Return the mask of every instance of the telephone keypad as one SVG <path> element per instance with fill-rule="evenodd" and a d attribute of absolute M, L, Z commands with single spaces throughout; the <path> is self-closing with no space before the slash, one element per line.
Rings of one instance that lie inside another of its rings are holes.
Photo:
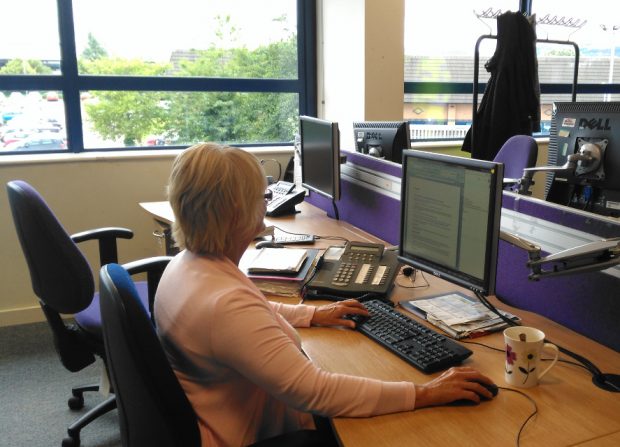
<path fill-rule="evenodd" d="M 344 286 L 348 285 L 354 272 L 357 267 L 357 263 L 342 262 L 336 272 L 332 281 L 332 284 L 338 286 Z"/>

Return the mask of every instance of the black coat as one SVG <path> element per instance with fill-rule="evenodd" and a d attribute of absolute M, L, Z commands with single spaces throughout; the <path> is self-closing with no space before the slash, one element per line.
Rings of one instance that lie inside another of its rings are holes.
<path fill-rule="evenodd" d="M 497 26 L 498 30 L 496 52 L 484 66 L 491 75 L 473 123 L 464 140 L 461 150 L 471 152 L 472 158 L 487 160 L 492 160 L 510 136 L 522 134 L 529 135 L 540 130 L 540 89 L 538 79 L 538 67 L 536 53 L 536 37 L 534 26 L 520 13 L 506 12 L 497 17 Z M 474 141 L 472 144 L 472 129 Z"/>

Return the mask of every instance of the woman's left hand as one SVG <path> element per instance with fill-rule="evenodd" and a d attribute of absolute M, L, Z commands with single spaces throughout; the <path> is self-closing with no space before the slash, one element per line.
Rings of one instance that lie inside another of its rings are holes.
<path fill-rule="evenodd" d="M 316 308 L 311 324 L 315 325 L 326 326 L 344 326 L 354 328 L 355 326 L 355 322 L 351 320 L 342 318 L 346 315 L 351 315 L 355 314 L 364 316 L 368 316 L 369 314 L 365 307 L 361 303 L 354 299 L 349 299 L 342 301 L 320 306 Z"/>

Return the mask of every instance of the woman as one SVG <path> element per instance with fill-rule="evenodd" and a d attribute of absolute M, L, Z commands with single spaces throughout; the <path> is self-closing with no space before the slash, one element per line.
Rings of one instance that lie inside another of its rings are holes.
<path fill-rule="evenodd" d="M 477 382 L 493 383 L 472 368 L 454 368 L 424 385 L 402 382 L 386 382 L 322 371 L 303 355 L 299 338 L 293 327 L 307 327 L 311 325 L 355 327 L 353 322 L 342 318 L 345 314 L 368 315 L 363 306 L 354 299 L 324 306 L 288 305 L 269 302 L 237 266 L 242 255 L 256 234 L 263 231 L 265 176 L 255 157 L 240 149 L 207 143 L 194 146 L 181 153 L 174 162 L 168 189 L 169 199 L 174 212 L 173 237 L 182 250 L 169 264 L 158 287 L 155 303 L 155 313 L 159 335 L 170 362 L 198 417 L 203 446 L 229 446 L 244 445 L 289 431 L 314 427 L 312 415 L 362 417 L 411 410 L 424 406 L 444 404 L 457 399 L 480 400 L 480 396 L 491 398 L 491 394 Z"/>

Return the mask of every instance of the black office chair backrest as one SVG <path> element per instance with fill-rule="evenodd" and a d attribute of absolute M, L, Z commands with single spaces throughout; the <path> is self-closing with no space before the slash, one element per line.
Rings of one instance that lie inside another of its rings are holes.
<path fill-rule="evenodd" d="M 21 246 L 29 268 L 33 290 L 40 300 L 55 311 L 64 314 L 74 314 L 83 310 L 91 303 L 95 289 L 93 275 L 88 262 L 37 191 L 24 181 L 17 180 L 7 183 L 8 196 L 15 226 Z"/>
<path fill-rule="evenodd" d="M 127 271 L 119 264 L 108 264 L 101 269 L 100 276 L 101 309 L 104 339 L 109 370 L 118 405 L 123 446 L 175 447 L 191 447 L 200 445 L 200 435 L 195 414 L 167 359 L 153 326 Z"/>

